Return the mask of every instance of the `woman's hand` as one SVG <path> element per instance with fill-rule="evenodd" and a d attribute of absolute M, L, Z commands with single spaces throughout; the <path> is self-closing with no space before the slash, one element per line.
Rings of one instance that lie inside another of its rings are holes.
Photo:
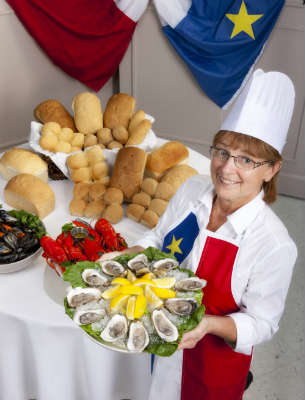
<path fill-rule="evenodd" d="M 179 351 L 180 350 L 185 349 L 190 349 L 195 347 L 198 341 L 200 341 L 208 332 L 209 334 L 209 326 L 208 319 L 209 321 L 209 316 L 205 316 L 197 326 L 192 330 L 184 334 L 178 346 Z"/>

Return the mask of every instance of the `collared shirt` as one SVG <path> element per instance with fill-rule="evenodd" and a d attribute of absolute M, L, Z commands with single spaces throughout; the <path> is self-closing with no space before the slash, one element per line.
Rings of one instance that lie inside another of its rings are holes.
<path fill-rule="evenodd" d="M 160 219 L 158 225 L 135 244 L 145 248 L 151 246 L 161 249 L 164 237 L 191 212 L 195 213 L 200 230 L 192 250 L 182 263 L 181 267 L 196 271 L 205 242 L 207 236 L 215 234 L 223 240 L 238 243 L 239 249 L 232 272 L 231 287 L 233 297 L 240 310 L 230 315 L 236 324 L 237 332 L 237 340 L 235 351 L 250 355 L 252 346 L 270 339 L 278 329 L 278 324 L 283 312 L 286 298 L 297 254 L 296 246 L 290 237 L 287 230 L 281 221 L 263 200 L 263 192 L 259 193 L 254 199 L 227 217 L 227 221 L 214 233 L 206 229 L 212 208 L 214 193 L 213 185 L 205 176 L 195 175 L 185 182 L 170 201 L 165 213 Z"/>

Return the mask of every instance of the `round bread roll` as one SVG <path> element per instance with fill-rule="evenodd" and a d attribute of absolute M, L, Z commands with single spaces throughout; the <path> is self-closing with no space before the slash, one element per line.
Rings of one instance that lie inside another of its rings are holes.
<path fill-rule="evenodd" d="M 54 133 L 50 132 L 47 133 L 40 137 L 39 144 L 42 149 L 50 151 L 55 151 L 55 148 L 58 142 L 58 138 Z"/>
<path fill-rule="evenodd" d="M 110 182 L 110 178 L 109 176 L 105 176 L 103 177 L 99 179 L 98 178 L 98 182 L 100 182 L 104 184 L 106 186 L 108 186 Z"/>
<path fill-rule="evenodd" d="M 112 130 L 112 134 L 115 140 L 123 144 L 124 144 L 127 142 L 128 138 L 128 133 L 127 129 L 123 126 L 120 125 L 115 127 Z"/>
<path fill-rule="evenodd" d="M 100 199 L 88 203 L 84 211 L 84 216 L 88 218 L 95 218 L 97 219 L 101 217 L 104 209 L 105 209 L 106 206 L 103 200 L 101 199 Z"/>
<path fill-rule="evenodd" d="M 59 139 L 64 141 L 67 142 L 71 143 L 73 138 L 74 138 L 74 133 L 72 129 L 70 128 L 62 128 L 58 135 Z"/>
<path fill-rule="evenodd" d="M 77 200 L 83 200 L 87 202 L 89 201 L 89 191 L 91 187 L 92 184 L 88 182 L 80 182 L 76 184 L 75 183 L 73 190 L 73 198 Z"/>
<path fill-rule="evenodd" d="M 71 153 L 76 152 L 78 152 L 82 150 L 80 147 L 75 146 L 71 146 Z"/>
<path fill-rule="evenodd" d="M 89 163 L 87 158 L 84 152 L 78 152 L 80 153 L 71 154 L 67 159 L 67 164 L 69 168 L 74 169 L 85 167 L 88 167 Z"/>
<path fill-rule="evenodd" d="M 155 195 L 156 190 L 159 183 L 156 179 L 150 178 L 144 178 L 140 186 L 142 190 L 152 197 Z"/>
<path fill-rule="evenodd" d="M 155 197 L 158 198 L 168 201 L 175 193 L 175 189 L 170 183 L 166 182 L 160 182 L 156 188 Z"/>
<path fill-rule="evenodd" d="M 90 182 L 92 179 L 92 171 L 90 167 L 83 167 L 81 168 L 75 169 L 71 169 L 71 177 L 72 181 L 76 183 L 81 182 Z"/>
<path fill-rule="evenodd" d="M 113 137 L 110 128 L 102 128 L 97 131 L 97 134 L 98 142 L 102 144 L 107 145 L 111 142 L 113 141 Z"/>
<path fill-rule="evenodd" d="M 95 145 L 85 150 L 85 154 L 88 160 L 89 164 L 90 165 L 94 165 L 95 163 L 103 161 L 105 157 L 104 154 L 103 150 L 97 145 Z"/>
<path fill-rule="evenodd" d="M 106 190 L 106 186 L 103 183 L 99 182 L 94 182 L 90 185 L 89 194 L 89 201 L 93 201 L 102 199 Z"/>
<path fill-rule="evenodd" d="M 99 129 L 103 128 L 103 119 L 102 108 L 100 100 L 94 93 L 88 92 L 83 92 L 76 95 L 73 99 L 72 103 L 72 107 L 74 114 L 74 121 L 78 131 L 84 133 L 85 135 L 88 134 L 96 133 Z"/>
<path fill-rule="evenodd" d="M 112 187 L 109 188 L 108 187 L 104 194 L 104 197 L 103 197 L 106 204 L 122 204 L 124 196 L 122 191 L 120 189 Z"/>
<path fill-rule="evenodd" d="M 82 199 L 72 199 L 69 204 L 69 211 L 71 215 L 80 217 L 84 216 L 84 211 L 87 205 L 86 201 Z"/>
<path fill-rule="evenodd" d="M 86 136 L 85 134 L 84 141 L 84 148 L 88 148 L 88 147 L 96 145 L 98 142 L 97 136 L 93 134 L 87 134 Z"/>
<path fill-rule="evenodd" d="M 110 223 L 115 224 L 119 222 L 122 218 L 124 214 L 124 212 L 123 207 L 119 204 L 111 204 L 107 206 L 103 213 L 103 218 L 107 219 Z"/>
<path fill-rule="evenodd" d="M 56 135 L 59 135 L 61 132 L 61 126 L 56 122 L 46 122 L 42 127 L 40 133 L 42 136 L 46 134 L 47 133 L 51 132 Z"/>
<path fill-rule="evenodd" d="M 66 154 L 71 152 L 71 144 L 62 140 L 58 140 L 57 144 L 55 146 L 54 150 L 55 152 L 59 152 L 66 153 Z"/>
<path fill-rule="evenodd" d="M 141 191 L 133 195 L 132 199 L 132 203 L 138 204 L 144 206 L 144 207 L 148 207 L 151 201 L 151 197 L 146 193 L 143 191 Z"/>
<path fill-rule="evenodd" d="M 84 144 L 84 137 L 85 135 L 83 133 L 75 132 L 71 142 L 71 146 L 74 146 L 82 148 Z"/>
<path fill-rule="evenodd" d="M 145 210 L 140 220 L 141 223 L 146 226 L 150 228 L 154 228 L 157 224 L 159 220 L 159 218 L 157 214 L 154 211 L 150 210 Z"/>
<path fill-rule="evenodd" d="M 142 110 L 138 110 L 138 111 L 134 113 L 129 123 L 128 130 L 130 132 L 132 132 L 139 124 L 141 122 L 146 119 L 145 112 Z"/>
<path fill-rule="evenodd" d="M 168 201 L 161 199 L 157 198 L 153 198 L 155 199 L 152 199 L 149 205 L 148 209 L 153 211 L 160 217 L 165 211 L 168 205 Z"/>
<path fill-rule="evenodd" d="M 137 222 L 139 222 L 145 210 L 146 209 L 142 206 L 138 204 L 134 204 L 132 203 L 127 206 L 126 213 L 127 217 Z"/>
<path fill-rule="evenodd" d="M 108 174 L 109 169 L 107 163 L 104 161 L 103 161 L 95 163 L 92 167 L 92 176 L 94 180 L 99 180 L 107 176 Z"/>
<path fill-rule="evenodd" d="M 113 141 L 111 142 L 107 145 L 108 150 L 109 149 L 121 148 L 123 147 L 122 143 L 121 143 L 117 141 Z"/>

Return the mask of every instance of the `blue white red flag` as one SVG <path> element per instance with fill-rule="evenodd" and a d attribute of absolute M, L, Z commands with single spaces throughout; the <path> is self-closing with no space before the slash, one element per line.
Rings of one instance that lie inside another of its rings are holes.
<path fill-rule="evenodd" d="M 267 40 L 275 24 L 284 4 L 284 0 L 153 0 L 161 21 L 163 31 L 172 45 L 187 65 L 205 94 L 221 107 L 227 105 L 250 75 L 255 63 L 260 55 Z"/>

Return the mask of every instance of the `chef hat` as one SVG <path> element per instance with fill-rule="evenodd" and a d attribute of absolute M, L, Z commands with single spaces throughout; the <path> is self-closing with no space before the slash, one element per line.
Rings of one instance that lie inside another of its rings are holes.
<path fill-rule="evenodd" d="M 221 127 L 221 130 L 228 130 L 248 135 L 260 139 L 273 147 L 281 153 L 285 143 L 294 107 L 295 95 L 294 85 L 289 77 L 283 73 L 274 71 L 265 73 L 262 69 L 258 69 L 253 74 L 251 78 L 241 92 Z"/>

